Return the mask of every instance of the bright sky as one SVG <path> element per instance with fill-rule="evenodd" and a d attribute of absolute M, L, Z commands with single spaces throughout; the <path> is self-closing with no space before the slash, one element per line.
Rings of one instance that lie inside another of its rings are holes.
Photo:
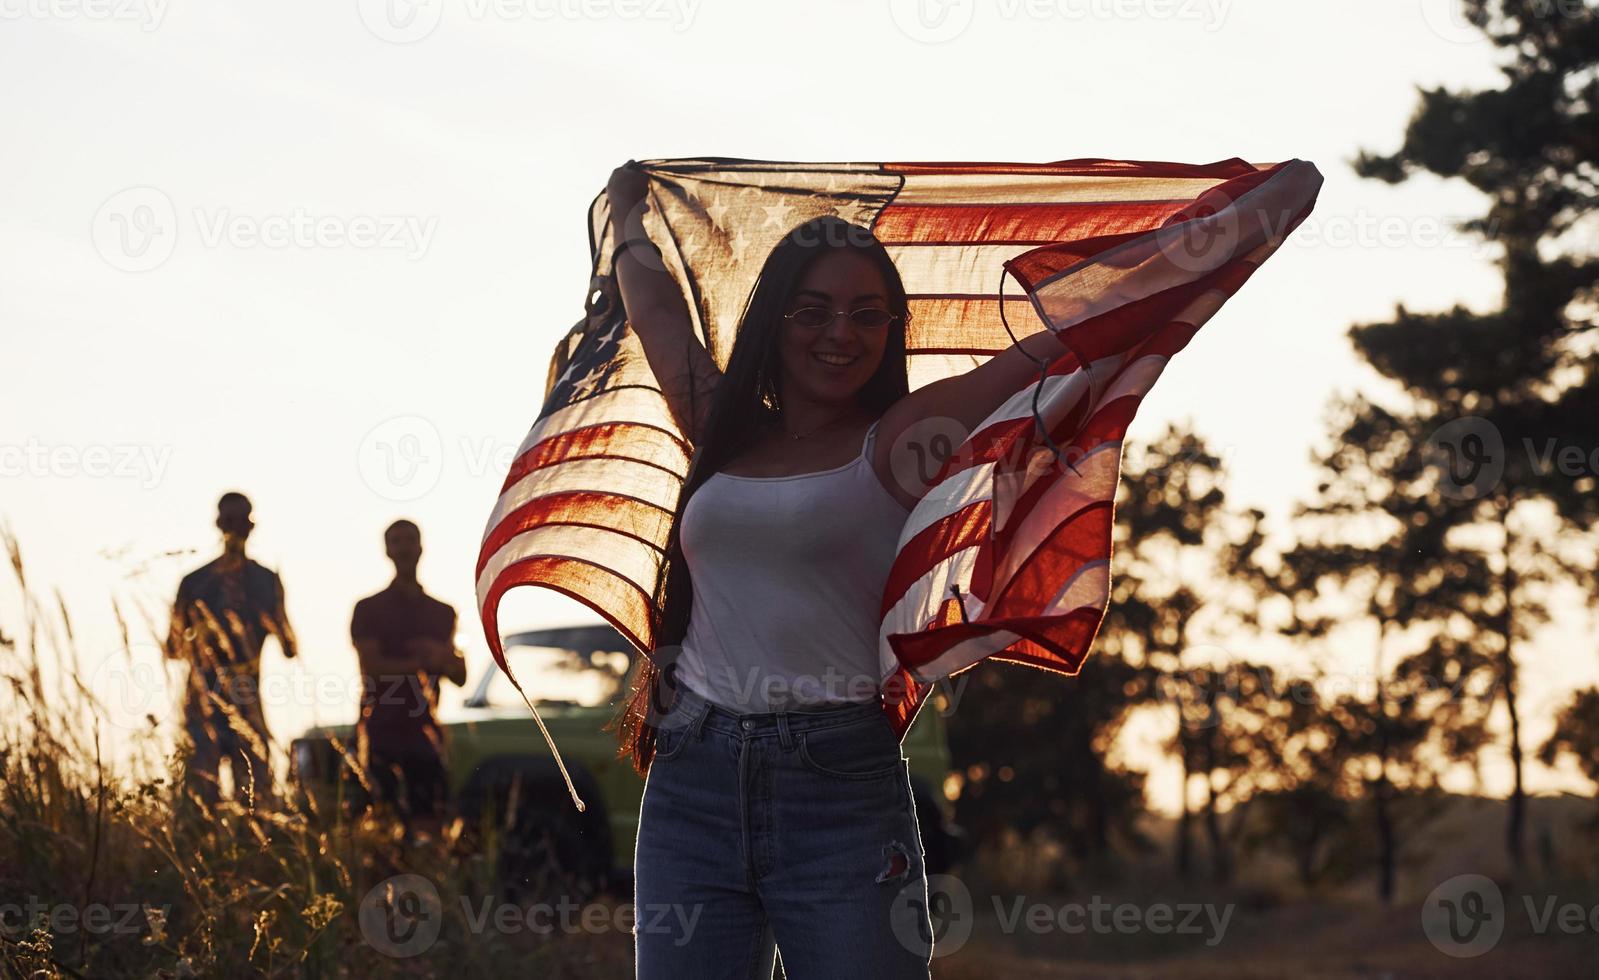
<path fill-rule="evenodd" d="M 1189 415 L 1231 463 L 1234 495 L 1280 516 L 1312 483 L 1306 455 L 1332 392 L 1379 385 L 1344 340 L 1350 323 L 1387 318 L 1397 300 L 1414 309 L 1494 305 L 1499 287 L 1487 255 L 1449 226 L 1481 208 L 1472 190 L 1421 177 L 1396 189 L 1354 177 L 1347 164 L 1358 148 L 1393 149 L 1421 85 L 1492 85 L 1491 48 L 1452 19 L 1453 0 L 1115 0 L 744 3 L 731 0 L 289 0 L 268 5 L 175 4 L 160 0 L 0 0 L 0 75 L 8 152 L 0 156 L 0 308 L 6 369 L 0 396 L 0 516 L 19 534 L 35 588 L 59 588 L 75 617 L 83 660 L 95 665 L 117 649 L 109 597 L 163 612 L 182 573 L 215 554 L 214 504 L 221 491 L 242 488 L 256 503 L 252 556 L 282 572 L 303 661 L 267 656 L 266 675 L 332 684 L 333 693 L 268 708 L 275 735 L 285 741 L 308 722 L 352 720 L 355 661 L 346 634 L 351 604 L 389 581 L 380 532 L 401 515 L 421 524 L 425 587 L 456 607 L 474 676 L 489 662 L 471 591 L 477 546 L 510 456 L 534 420 L 554 343 L 580 315 L 588 267 L 585 208 L 624 159 L 710 155 L 787 160 L 1049 160 L 1090 156 L 1186 161 L 1311 159 L 1327 178 L 1316 213 L 1180 356 L 1144 405 L 1132 439 Z M 1524 669 L 1529 738 L 1540 739 L 1567 686 L 1596 678 L 1574 611 Z M 587 609 L 545 590 L 521 590 L 501 607 L 506 630 L 594 620 Z M 421 474 L 396 485 L 384 447 L 397 447 Z M 16 596 L 5 590 L 0 612 L 16 623 Z"/>

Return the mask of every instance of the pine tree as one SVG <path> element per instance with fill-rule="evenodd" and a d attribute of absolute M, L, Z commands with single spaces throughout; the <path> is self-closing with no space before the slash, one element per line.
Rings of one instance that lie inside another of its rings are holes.
<path fill-rule="evenodd" d="M 1518 865 L 1525 851 L 1522 722 L 1516 696 L 1517 642 L 1527 636 L 1537 610 L 1526 605 L 1528 578 L 1548 571 L 1521 561 L 1529 552 L 1521 524 L 1527 500 L 1548 499 L 1564 520 L 1590 527 L 1599 511 L 1595 466 L 1599 464 L 1599 377 L 1593 354 L 1599 346 L 1599 270 L 1593 222 L 1599 193 L 1599 17 L 1592 0 L 1463 0 L 1464 13 L 1491 44 L 1504 84 L 1494 89 L 1457 91 L 1424 87 L 1399 149 L 1387 155 L 1362 150 L 1354 164 L 1360 175 L 1396 184 L 1421 171 L 1465 181 L 1487 196 L 1487 212 L 1460 226 L 1496 247 L 1504 288 L 1500 309 L 1480 314 L 1459 307 L 1427 315 L 1398 307 L 1391 321 L 1357 326 L 1350 333 L 1356 348 L 1377 370 L 1400 384 L 1415 402 L 1414 417 L 1431 439 L 1457 496 L 1476 505 L 1456 514 L 1462 522 L 1497 526 L 1500 543 L 1488 605 L 1495 608 L 1499 684 L 1507 712 L 1514 781 L 1506 833 L 1507 850 Z"/>

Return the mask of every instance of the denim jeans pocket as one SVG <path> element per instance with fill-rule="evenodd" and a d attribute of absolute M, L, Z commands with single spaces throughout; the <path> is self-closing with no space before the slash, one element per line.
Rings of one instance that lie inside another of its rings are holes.
<path fill-rule="evenodd" d="M 695 736 L 694 732 L 695 726 L 692 719 L 671 719 L 666 726 L 657 728 L 654 761 L 668 761 L 678 756 Z"/>
<path fill-rule="evenodd" d="M 798 758 L 806 768 L 821 775 L 837 779 L 856 780 L 878 779 L 898 772 L 903 763 L 899 742 L 891 726 L 881 717 L 863 721 L 801 732 L 797 740 Z"/>

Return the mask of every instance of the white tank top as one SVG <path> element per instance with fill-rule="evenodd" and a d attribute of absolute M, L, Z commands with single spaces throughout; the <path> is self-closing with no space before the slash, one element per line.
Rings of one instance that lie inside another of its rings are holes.
<path fill-rule="evenodd" d="M 850 463 L 829 470 L 783 477 L 758 478 L 715 473 L 692 495 L 683 513 L 680 541 L 694 583 L 690 619 L 678 661 L 678 680 L 706 699 L 734 711 L 749 712 L 877 699 L 879 678 L 878 646 L 881 601 L 900 532 L 910 512 L 881 484 L 869 460 L 877 422 L 866 433 L 861 453 Z"/>

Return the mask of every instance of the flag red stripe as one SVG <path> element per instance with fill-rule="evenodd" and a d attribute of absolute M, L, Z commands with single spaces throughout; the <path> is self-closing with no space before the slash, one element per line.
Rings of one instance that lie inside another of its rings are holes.
<path fill-rule="evenodd" d="M 891 205 L 883 209 L 872 229 L 885 245 L 926 247 L 961 246 L 972 244 L 1048 244 L 1068 239 L 1095 237 L 1136 229 L 1154 229 L 1192 200 L 1188 198 L 1169 200 L 1114 202 L 1095 201 L 1055 202 L 960 203 L 939 205 Z"/>
<path fill-rule="evenodd" d="M 990 608 L 1002 618 L 1009 607 L 1034 608 L 1052 598 L 1070 576 L 1061 574 L 1062 569 L 1077 569 L 1110 553 L 1113 507 L 1111 499 L 1092 502 L 1067 517 L 1030 552 L 1003 587 L 999 595 L 991 598 L 984 608 L 984 620 L 988 621 Z"/>
<path fill-rule="evenodd" d="M 660 542 L 669 531 L 673 513 L 650 502 L 626 495 L 575 489 L 544 494 L 510 511 L 493 529 L 480 550 L 475 575 L 480 575 L 495 555 L 513 539 L 526 532 L 550 525 L 587 526 L 633 538 L 659 552 L 663 550 Z"/>
<path fill-rule="evenodd" d="M 1083 158 L 1045 163 L 969 162 L 894 162 L 881 164 L 884 170 L 906 175 L 921 174 L 1008 174 L 1017 173 L 1062 176 L 1145 177 L 1198 177 L 1226 179 L 1257 171 L 1252 165 L 1237 157 L 1206 164 L 1193 164 L 1163 161 L 1119 160 L 1104 158 Z"/>
<path fill-rule="evenodd" d="M 549 588 L 583 603 L 598 612 L 630 642 L 643 651 L 653 648 L 648 631 L 650 622 L 648 597 L 628 580 L 595 563 L 567 556 L 532 556 L 508 565 L 489 587 L 480 606 L 486 637 L 496 663 L 509 674 L 497 628 L 497 611 L 500 598 L 511 588 L 527 585 Z"/>
<path fill-rule="evenodd" d="M 567 430 L 547 437 L 525 451 L 513 461 L 502 487 L 502 493 L 533 471 L 577 459 L 616 458 L 656 467 L 677 480 L 686 469 L 688 453 L 679 435 L 661 426 L 632 422 L 602 422 Z"/>

